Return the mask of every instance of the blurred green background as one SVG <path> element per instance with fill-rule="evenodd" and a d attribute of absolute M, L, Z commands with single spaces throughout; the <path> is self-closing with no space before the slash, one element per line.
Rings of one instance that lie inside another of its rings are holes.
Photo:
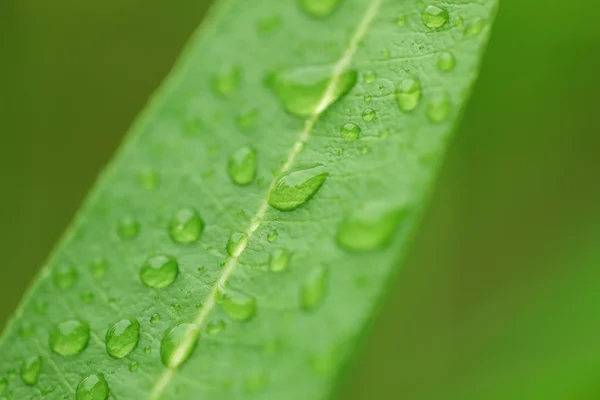
<path fill-rule="evenodd" d="M 585 400 L 600 399 L 600 101 L 600 23 L 600 3 L 593 0 L 503 0 L 478 84 L 443 170 L 437 190 L 406 265 L 359 358 L 342 385 L 340 399 L 400 398 L 405 399 L 462 399 Z M 0 201 L 0 329 L 4 324 L 123 136 L 132 120 L 168 71 L 187 38 L 202 19 L 208 0 L 131 0 L 77 1 L 5 0 L 0 3 L 0 177 L 2 181 Z"/>

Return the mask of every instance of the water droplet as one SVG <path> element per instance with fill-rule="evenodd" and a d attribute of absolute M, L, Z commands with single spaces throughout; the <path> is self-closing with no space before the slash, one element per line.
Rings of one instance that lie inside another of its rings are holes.
<path fill-rule="evenodd" d="M 76 389 L 76 400 L 104 400 L 108 399 L 109 393 L 109 386 L 103 374 L 91 373 L 82 379 L 79 383 Z"/>
<path fill-rule="evenodd" d="M 147 355 L 151 354 L 152 350 L 152 348 L 148 345 L 143 348 L 143 353 Z"/>
<path fill-rule="evenodd" d="M 364 73 L 363 79 L 365 83 L 372 83 L 376 80 L 377 76 L 375 72 L 371 71 L 368 71 Z"/>
<path fill-rule="evenodd" d="M 139 363 L 135 361 L 131 361 L 128 366 L 129 371 L 132 372 L 136 372 L 139 368 Z"/>
<path fill-rule="evenodd" d="M 102 258 L 97 258 L 92 261 L 90 265 L 90 269 L 94 277 L 100 278 L 103 277 L 106 273 L 108 264 L 106 260 Z"/>
<path fill-rule="evenodd" d="M 347 123 L 343 125 L 342 125 L 340 129 L 340 133 L 343 138 L 348 141 L 353 141 L 357 140 L 361 132 L 361 128 L 357 125 L 353 123 Z"/>
<path fill-rule="evenodd" d="M 271 271 L 276 272 L 281 272 L 286 268 L 289 263 L 291 256 L 290 252 L 284 249 L 275 250 L 271 256 L 269 266 Z"/>
<path fill-rule="evenodd" d="M 160 352 L 162 361 L 165 366 L 172 369 L 176 368 L 188 359 L 196 345 L 200 335 L 200 331 L 197 325 L 193 324 L 183 323 L 166 330 L 161 343 Z"/>
<path fill-rule="evenodd" d="M 256 176 L 257 170 L 257 154 L 253 147 L 247 146 L 239 149 L 233 153 L 228 162 L 228 173 L 231 180 L 238 185 L 247 185 L 253 182 Z"/>
<path fill-rule="evenodd" d="M 0 378 L 0 395 L 2 395 L 5 391 L 8 386 L 8 381 L 4 378 Z"/>
<path fill-rule="evenodd" d="M 62 263 L 55 266 L 53 273 L 53 280 L 57 288 L 61 290 L 65 290 L 71 288 L 76 282 L 78 278 L 78 271 L 71 264 L 67 263 Z"/>
<path fill-rule="evenodd" d="M 138 236 L 140 228 L 139 222 L 133 218 L 129 216 L 119 219 L 117 230 L 118 235 L 123 239 L 132 239 Z"/>
<path fill-rule="evenodd" d="M 182 208 L 174 214 L 169 224 L 169 233 L 172 240 L 177 243 L 182 244 L 189 244 L 197 241 L 200 237 L 204 229 L 204 222 L 198 213 L 194 210 L 190 208 Z"/>
<path fill-rule="evenodd" d="M 158 322 L 159 322 L 161 317 L 160 314 L 156 313 L 150 317 L 150 321 L 153 325 L 154 324 Z"/>
<path fill-rule="evenodd" d="M 238 291 L 220 289 L 218 295 L 218 303 L 221 307 L 232 319 L 240 321 L 247 321 L 253 318 L 256 312 L 256 300 L 252 297 Z"/>
<path fill-rule="evenodd" d="M 273 230 L 269 232 L 267 236 L 267 240 L 269 243 L 273 243 L 277 240 L 278 236 L 278 232 L 275 230 Z"/>
<path fill-rule="evenodd" d="M 308 274 L 302 284 L 301 291 L 301 307 L 305 310 L 310 311 L 315 309 L 320 305 L 324 298 L 327 287 L 328 277 L 327 271 L 323 266 L 319 266 L 312 269 Z"/>
<path fill-rule="evenodd" d="M 450 99 L 448 95 L 444 93 L 445 94 L 438 94 L 432 97 L 428 104 L 427 111 L 427 115 L 430 121 L 434 123 L 440 123 L 445 121 L 448 117 L 451 110 L 451 104 Z"/>
<path fill-rule="evenodd" d="M 422 92 L 421 87 L 420 81 L 416 78 L 410 78 L 410 77 L 402 80 L 398 85 L 396 91 L 396 100 L 399 107 L 401 111 L 406 112 L 410 112 L 414 110 L 418 105 L 420 101 Z"/>
<path fill-rule="evenodd" d="M 77 320 L 68 320 L 56 325 L 51 331 L 49 339 L 49 344 L 52 351 L 57 354 L 64 356 L 69 356 L 81 353 L 87 346 L 89 341 L 90 329 L 88 323 Z"/>
<path fill-rule="evenodd" d="M 173 309 L 177 312 L 179 312 L 181 309 L 181 305 L 177 303 L 173 303 L 175 304 L 172 304 Z"/>
<path fill-rule="evenodd" d="M 485 25 L 485 21 L 482 18 L 478 18 L 466 25 L 464 32 L 464 35 L 468 37 L 473 37 L 479 35 L 483 29 Z"/>
<path fill-rule="evenodd" d="M 456 60 L 453 54 L 448 52 L 442 52 L 438 57 L 437 63 L 437 67 L 442 71 L 447 72 L 451 71 L 455 68 L 456 64 Z"/>
<path fill-rule="evenodd" d="M 225 98 L 229 98 L 238 88 L 240 83 L 241 73 L 240 69 L 236 67 L 230 67 L 217 74 L 213 78 L 212 83 L 213 89 L 215 93 Z"/>
<path fill-rule="evenodd" d="M 447 11 L 443 9 L 436 6 L 431 5 L 426 7 L 421 16 L 423 22 L 428 28 L 435 29 L 439 28 L 443 26 L 447 23 L 449 19 L 449 15 Z"/>
<path fill-rule="evenodd" d="M 238 255 L 241 249 L 247 238 L 246 234 L 237 232 L 230 236 L 226 245 L 226 251 L 230 256 L 234 256 Z"/>
<path fill-rule="evenodd" d="M 369 95 L 365 95 L 363 99 L 365 103 L 370 104 L 372 100 L 372 97 Z"/>
<path fill-rule="evenodd" d="M 319 18 L 322 18 L 330 16 L 337 9 L 341 2 L 341 0 L 300 0 L 301 5 L 304 11 L 305 11 L 312 16 Z"/>
<path fill-rule="evenodd" d="M 255 393 L 260 391 L 265 388 L 268 382 L 268 378 L 266 373 L 262 370 L 255 370 L 250 373 L 244 380 L 244 388 L 247 392 L 251 393 Z"/>
<path fill-rule="evenodd" d="M 158 175 L 155 171 L 144 169 L 138 173 L 138 178 L 140 185 L 144 188 L 148 190 L 155 190 L 159 185 L 159 179 Z"/>
<path fill-rule="evenodd" d="M 338 225 L 336 239 L 339 246 L 350 251 L 368 251 L 383 248 L 389 242 L 405 214 L 405 208 L 401 207 L 393 207 L 386 203 L 375 202 L 371 202 L 360 208 L 356 209 L 345 219 Z"/>
<path fill-rule="evenodd" d="M 125 357 L 138 347 L 140 335 L 140 326 L 138 321 L 133 318 L 128 319 L 123 319 L 110 326 L 106 335 L 106 348 L 107 352 L 111 357 L 119 359 Z"/>
<path fill-rule="evenodd" d="M 376 111 L 374 109 L 368 108 L 364 110 L 362 114 L 362 117 L 365 122 L 370 122 L 374 119 L 376 115 Z"/>
<path fill-rule="evenodd" d="M 157 289 L 164 288 L 172 284 L 178 276 L 179 270 L 179 266 L 177 260 L 172 257 L 164 255 L 155 255 L 157 256 L 150 257 L 142 267 L 140 273 L 141 281 L 148 287 Z"/>
<path fill-rule="evenodd" d="M 334 86 L 330 92 L 330 96 L 323 102 L 324 95 L 331 84 L 331 77 L 333 73 L 333 67 L 307 67 L 279 72 L 270 75 L 267 80 L 269 85 L 279 97 L 287 111 L 296 116 L 306 118 L 322 112 L 345 95 L 353 88 L 357 80 L 357 72 L 353 70 L 349 70 L 344 72 L 333 82 Z"/>
<path fill-rule="evenodd" d="M 205 329 L 206 333 L 210 335 L 215 335 L 221 332 L 225 327 L 225 322 L 221 319 L 216 319 L 218 320 L 211 321 L 208 323 Z"/>
<path fill-rule="evenodd" d="M 243 132 L 246 132 L 252 129 L 256 123 L 258 115 L 258 111 L 256 109 L 252 109 L 245 112 L 239 115 L 236 119 L 236 123 L 239 130 Z"/>
<path fill-rule="evenodd" d="M 259 21 L 258 27 L 259 33 L 264 34 L 270 33 L 275 31 L 278 30 L 281 25 L 281 18 L 277 15 L 269 17 L 268 17 Z"/>
<path fill-rule="evenodd" d="M 282 211 L 290 211 L 295 209 L 307 202 L 321 187 L 329 174 L 325 171 L 325 167 L 321 165 L 317 165 L 312 167 L 297 170 L 289 172 L 280 177 L 274 188 L 269 194 L 268 202 L 270 206 Z"/>
<path fill-rule="evenodd" d="M 23 363 L 21 367 L 20 375 L 23 383 L 29 386 L 32 386 L 36 384 L 38 380 L 40 371 L 41 370 L 42 360 L 39 356 L 34 356 L 26 359 Z"/>
<path fill-rule="evenodd" d="M 406 25 L 406 16 L 404 15 L 400 15 L 395 19 L 395 23 L 398 27 L 402 27 Z"/>

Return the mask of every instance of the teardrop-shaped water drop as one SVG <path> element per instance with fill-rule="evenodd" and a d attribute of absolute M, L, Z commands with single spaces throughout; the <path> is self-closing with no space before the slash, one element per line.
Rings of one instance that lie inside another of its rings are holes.
<path fill-rule="evenodd" d="M 138 236 L 140 229 L 140 225 L 137 220 L 130 216 L 127 216 L 122 218 L 118 221 L 117 232 L 120 237 L 127 240 L 132 239 Z"/>
<path fill-rule="evenodd" d="M 317 165 L 312 167 L 302 169 L 298 169 L 287 173 L 280 177 L 272 191 L 269 194 L 268 202 L 270 206 L 282 211 L 290 211 L 295 209 L 302 205 L 312 198 L 321 187 L 325 181 L 328 175 L 323 165 Z"/>
<path fill-rule="evenodd" d="M 357 140 L 361 132 L 361 128 L 357 125 L 353 123 L 346 123 L 340 127 L 340 133 L 343 138 L 348 141 L 353 141 Z"/>
<path fill-rule="evenodd" d="M 378 202 L 371 202 L 360 208 L 356 209 L 346 218 L 337 227 L 336 239 L 339 246 L 349 251 L 368 251 L 382 248 L 388 244 L 405 214 L 405 207 L 392 206 L 388 203 Z"/>
<path fill-rule="evenodd" d="M 215 75 L 214 76 L 212 82 L 212 86 L 215 93 L 220 96 L 225 98 L 229 98 L 238 88 L 240 83 L 241 77 L 241 70 L 237 67 L 231 67 L 223 70 Z"/>
<path fill-rule="evenodd" d="M 354 87 L 357 81 L 357 71 L 349 70 L 343 72 L 333 80 L 334 67 L 306 67 L 278 72 L 270 75 L 267 80 L 269 85 L 279 97 L 287 111 L 294 115 L 305 118 L 321 113 L 332 104 L 340 99 Z"/>
<path fill-rule="evenodd" d="M 256 312 L 256 302 L 255 298 L 238 291 L 220 289 L 218 295 L 218 303 L 221 307 L 232 319 L 240 321 L 247 321 L 253 318 Z"/>
<path fill-rule="evenodd" d="M 414 110 L 418 105 L 420 101 L 422 92 L 420 81 L 416 78 L 409 77 L 402 80 L 398 85 L 396 91 L 396 100 L 399 107 L 401 111 L 406 112 L 410 112 Z"/>
<path fill-rule="evenodd" d="M 237 256 L 241 251 L 247 239 L 247 235 L 243 233 L 236 232 L 231 235 L 228 240 L 226 245 L 226 249 L 227 253 L 231 256 Z"/>
<path fill-rule="evenodd" d="M 327 270 L 322 266 L 318 266 L 310 270 L 310 271 L 303 281 L 301 289 L 301 306 L 305 311 L 310 311 L 318 307 L 322 302 L 325 296 L 328 282 L 328 277 Z"/>
<path fill-rule="evenodd" d="M 447 11 L 441 8 L 436 6 L 430 5 L 425 8 L 421 15 L 422 21 L 428 28 L 435 29 L 440 28 L 447 23 L 449 19 L 449 15 Z"/>
<path fill-rule="evenodd" d="M 228 174 L 233 183 L 240 185 L 247 185 L 253 182 L 256 176 L 257 170 L 257 155 L 256 150 L 249 146 L 245 146 L 234 152 L 231 156 L 228 163 Z"/>
<path fill-rule="evenodd" d="M 107 352 L 111 357 L 119 359 L 125 357 L 138 347 L 140 335 L 140 326 L 138 321 L 133 318 L 128 319 L 123 319 L 110 326 L 106 335 L 106 348 Z"/>
<path fill-rule="evenodd" d="M 204 222 L 198 213 L 193 208 L 182 208 L 175 213 L 171 219 L 169 225 L 169 233 L 172 240 L 177 243 L 182 244 L 189 244 L 197 241 L 200 237 L 204 229 Z"/>
<path fill-rule="evenodd" d="M 65 290 L 71 288 L 76 282 L 78 278 L 78 271 L 69 263 L 62 263 L 55 266 L 53 270 L 53 280 L 56 287 L 61 290 Z"/>
<path fill-rule="evenodd" d="M 175 258 L 165 255 L 156 255 L 151 257 L 145 262 L 140 271 L 140 276 L 142 283 L 149 287 L 157 289 L 164 288 L 172 284 L 178 276 L 179 270 L 179 266 L 177 261 Z"/>
<path fill-rule="evenodd" d="M 29 386 L 32 386 L 36 384 L 38 380 L 42 364 L 42 359 L 38 356 L 34 356 L 26 359 L 23 363 L 21 367 L 20 374 L 23 383 Z"/>
<path fill-rule="evenodd" d="M 442 93 L 436 95 L 432 97 L 428 104 L 427 109 L 427 115 L 429 120 L 434 123 L 441 123 L 445 121 L 448 117 L 450 113 L 451 109 L 451 102 L 449 97 L 446 93 Z"/>
<path fill-rule="evenodd" d="M 73 319 L 65 321 L 56 325 L 52 330 L 49 337 L 49 344 L 52 351 L 57 354 L 64 356 L 69 356 L 81 353 L 87 346 L 89 341 L 90 331 L 89 325 L 85 322 Z"/>
<path fill-rule="evenodd" d="M 287 268 L 287 266 L 289 263 L 291 256 L 290 252 L 284 249 L 279 249 L 274 251 L 271 255 L 269 265 L 271 271 L 276 272 L 280 272 Z"/>
<path fill-rule="evenodd" d="M 304 11 L 306 11 L 310 15 L 317 18 L 322 18 L 330 16 L 337 9 L 341 3 L 341 0 L 300 0 L 300 3 Z"/>
<path fill-rule="evenodd" d="M 196 324 L 182 323 L 165 331 L 161 344 L 160 351 L 162 363 L 167 367 L 172 369 L 176 368 L 188 359 L 195 348 L 200 335 L 200 330 Z"/>
<path fill-rule="evenodd" d="M 91 373 L 82 379 L 79 383 L 76 389 L 76 400 L 104 400 L 108 399 L 109 393 L 109 386 L 103 374 Z"/>
<path fill-rule="evenodd" d="M 451 71 L 455 68 L 456 64 L 456 60 L 453 54 L 449 52 L 442 52 L 438 57 L 437 63 L 437 67 L 442 71 L 447 72 Z"/>

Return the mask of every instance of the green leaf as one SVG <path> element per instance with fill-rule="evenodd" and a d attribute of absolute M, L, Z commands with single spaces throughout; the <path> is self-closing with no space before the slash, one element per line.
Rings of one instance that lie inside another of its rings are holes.
<path fill-rule="evenodd" d="M 495 10 L 495 0 L 454 0 L 435 6 L 416 0 L 287 0 L 221 1 L 190 44 L 178 65 L 135 126 L 23 302 L 0 341 L 0 391 L 11 398 L 146 399 L 326 398 L 333 391 L 396 271 L 425 204 L 452 129 L 472 84 Z"/>

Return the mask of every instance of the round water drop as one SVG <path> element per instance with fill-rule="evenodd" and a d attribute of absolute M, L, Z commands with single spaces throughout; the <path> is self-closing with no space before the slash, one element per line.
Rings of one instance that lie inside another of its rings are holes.
<path fill-rule="evenodd" d="M 205 330 L 207 334 L 211 335 L 215 335 L 221 332 L 225 327 L 225 322 L 221 319 L 217 319 L 219 320 L 210 321 L 206 326 Z"/>
<path fill-rule="evenodd" d="M 128 216 L 124 217 L 118 221 L 117 232 L 119 236 L 123 239 L 132 239 L 138 236 L 140 230 L 140 226 L 139 222 L 132 217 Z"/>
<path fill-rule="evenodd" d="M 401 111 L 406 112 L 410 112 L 414 110 L 418 105 L 420 101 L 422 92 L 421 85 L 419 79 L 409 77 L 402 80 L 398 85 L 396 89 L 396 100 L 399 107 Z"/>
<path fill-rule="evenodd" d="M 232 256 L 238 255 L 241 249 L 247 238 L 246 234 L 237 232 L 230 236 L 226 245 L 226 250 L 229 255 Z"/>
<path fill-rule="evenodd" d="M 267 241 L 270 243 L 274 243 L 277 239 L 278 237 L 278 233 L 277 230 L 272 230 L 268 233 L 267 237 Z"/>
<path fill-rule="evenodd" d="M 239 130 L 243 132 L 246 132 L 252 129 L 256 123 L 258 115 L 258 110 L 253 109 L 240 114 L 236 119 L 236 123 Z"/>
<path fill-rule="evenodd" d="M 90 265 L 90 269 L 93 275 L 98 278 L 105 276 L 107 270 L 108 264 L 106 260 L 102 258 L 97 258 L 92 261 Z"/>
<path fill-rule="evenodd" d="M 157 256 L 150 257 L 142 267 L 140 273 L 141 281 L 148 287 L 157 289 L 164 288 L 172 284 L 178 276 L 179 270 L 179 266 L 177 261 L 175 258 L 165 255 L 155 255 Z"/>
<path fill-rule="evenodd" d="M 428 28 L 435 29 L 439 28 L 443 26 L 447 23 L 449 19 L 449 15 L 447 11 L 443 9 L 436 6 L 430 5 L 425 8 L 421 15 L 422 21 Z"/>
<path fill-rule="evenodd" d="M 151 354 L 152 352 L 152 348 L 148 345 L 143 348 L 143 353 L 147 355 Z"/>
<path fill-rule="evenodd" d="M 159 322 L 161 317 L 160 314 L 156 313 L 150 317 L 150 321 L 153 325 L 154 324 Z"/>
<path fill-rule="evenodd" d="M 138 321 L 133 318 L 128 319 L 123 319 L 110 326 L 106 335 L 106 348 L 107 352 L 111 357 L 119 359 L 125 357 L 138 347 L 140 335 L 140 326 Z"/>
<path fill-rule="evenodd" d="M 456 64 L 456 60 L 453 54 L 449 52 L 442 52 L 438 57 L 437 63 L 437 67 L 442 71 L 447 72 L 451 71 L 455 68 Z"/>
<path fill-rule="evenodd" d="M 230 98 L 233 93 L 238 89 L 240 83 L 241 77 L 241 70 L 237 67 L 231 67 L 221 71 L 214 76 L 212 82 L 212 86 L 215 93 L 220 96 L 226 98 Z"/>
<path fill-rule="evenodd" d="M 301 206 L 311 199 L 324 183 L 328 175 L 324 166 L 320 165 L 296 170 L 287 173 L 280 177 L 273 190 L 269 193 L 268 202 L 270 206 L 282 211 L 291 211 Z"/>
<path fill-rule="evenodd" d="M 382 248 L 388 244 L 401 221 L 405 215 L 405 208 L 396 206 L 381 202 L 371 202 L 360 208 L 355 209 L 351 214 L 338 225 L 336 239 L 339 246 L 346 250 L 358 252 L 375 250 Z"/>
<path fill-rule="evenodd" d="M 75 396 L 76 400 L 104 400 L 108 399 L 109 393 L 109 386 L 103 374 L 91 373 L 82 379 L 79 383 L 76 389 L 76 394 Z"/>
<path fill-rule="evenodd" d="M 218 303 L 221 307 L 232 319 L 240 321 L 247 321 L 252 319 L 256 313 L 256 302 L 255 298 L 238 291 L 220 289 L 218 295 Z"/>
<path fill-rule="evenodd" d="M 374 109 L 368 108 L 364 110 L 362 114 L 362 117 L 365 122 L 370 122 L 374 119 L 376 115 L 376 111 Z"/>
<path fill-rule="evenodd" d="M 257 173 L 257 153 L 252 147 L 248 146 L 239 149 L 232 154 L 229 160 L 227 168 L 228 174 L 233 183 L 240 185 L 247 185 L 253 182 Z"/>
<path fill-rule="evenodd" d="M 29 386 L 32 386 L 36 384 L 38 380 L 42 364 L 42 359 L 38 356 L 34 356 L 26 359 L 23 363 L 21 367 L 20 374 L 23 383 Z"/>
<path fill-rule="evenodd" d="M 361 132 L 361 128 L 357 125 L 353 123 L 347 123 L 343 125 L 342 125 L 340 129 L 340 133 L 343 138 L 348 141 L 355 141 L 359 136 Z"/>
<path fill-rule="evenodd" d="M 322 302 L 325 296 L 328 282 L 328 276 L 327 271 L 323 266 L 319 266 L 312 269 L 308 274 L 302 283 L 300 300 L 301 306 L 304 310 L 309 311 L 316 309 Z"/>
<path fill-rule="evenodd" d="M 200 335 L 200 331 L 197 325 L 193 324 L 183 323 L 166 330 L 161 343 L 160 351 L 162 363 L 167 367 L 172 369 L 176 368 L 188 359 L 196 345 Z"/>
<path fill-rule="evenodd" d="M 131 361 L 128 366 L 129 371 L 132 372 L 136 372 L 139 368 L 139 363 L 135 361 Z"/>
<path fill-rule="evenodd" d="M 68 320 L 56 325 L 51 331 L 49 339 L 49 344 L 52 351 L 57 354 L 64 356 L 69 356 L 81 353 L 87 346 L 89 341 L 90 331 L 89 325 L 85 322 L 77 320 Z"/>
<path fill-rule="evenodd" d="M 303 10 L 313 17 L 322 18 L 330 16 L 333 12 L 337 9 L 341 2 L 341 0 L 299 0 Z"/>
<path fill-rule="evenodd" d="M 365 83 L 372 83 L 376 80 L 377 76 L 375 72 L 371 71 L 369 71 L 365 73 L 363 77 Z"/>
<path fill-rule="evenodd" d="M 169 224 L 169 233 L 172 240 L 177 243 L 182 244 L 189 244 L 197 241 L 200 237 L 204 229 L 204 222 L 198 213 L 194 210 L 190 208 L 182 208 L 173 215 Z"/>
<path fill-rule="evenodd" d="M 287 268 L 287 266 L 289 263 L 291 256 L 290 252 L 284 249 L 278 249 L 272 253 L 269 264 L 270 270 L 274 272 L 280 272 Z"/>
<path fill-rule="evenodd" d="M 427 115 L 429 120 L 434 123 L 441 123 L 445 121 L 448 117 L 452 108 L 450 99 L 447 94 L 439 94 L 431 99 L 427 107 Z"/>
<path fill-rule="evenodd" d="M 138 173 L 138 178 L 140 185 L 144 188 L 148 190 L 152 190 L 156 189 L 159 185 L 159 178 L 157 173 L 151 170 L 145 169 Z"/>
<path fill-rule="evenodd" d="M 480 18 L 478 18 L 473 21 L 467 24 L 464 31 L 464 35 L 468 37 L 473 37 L 479 35 L 483 29 L 485 25 L 485 21 Z"/>
<path fill-rule="evenodd" d="M 61 290 L 65 290 L 71 288 L 76 282 L 78 278 L 78 271 L 71 264 L 67 263 L 62 263 L 55 266 L 53 273 L 53 280 L 56 287 Z"/>

